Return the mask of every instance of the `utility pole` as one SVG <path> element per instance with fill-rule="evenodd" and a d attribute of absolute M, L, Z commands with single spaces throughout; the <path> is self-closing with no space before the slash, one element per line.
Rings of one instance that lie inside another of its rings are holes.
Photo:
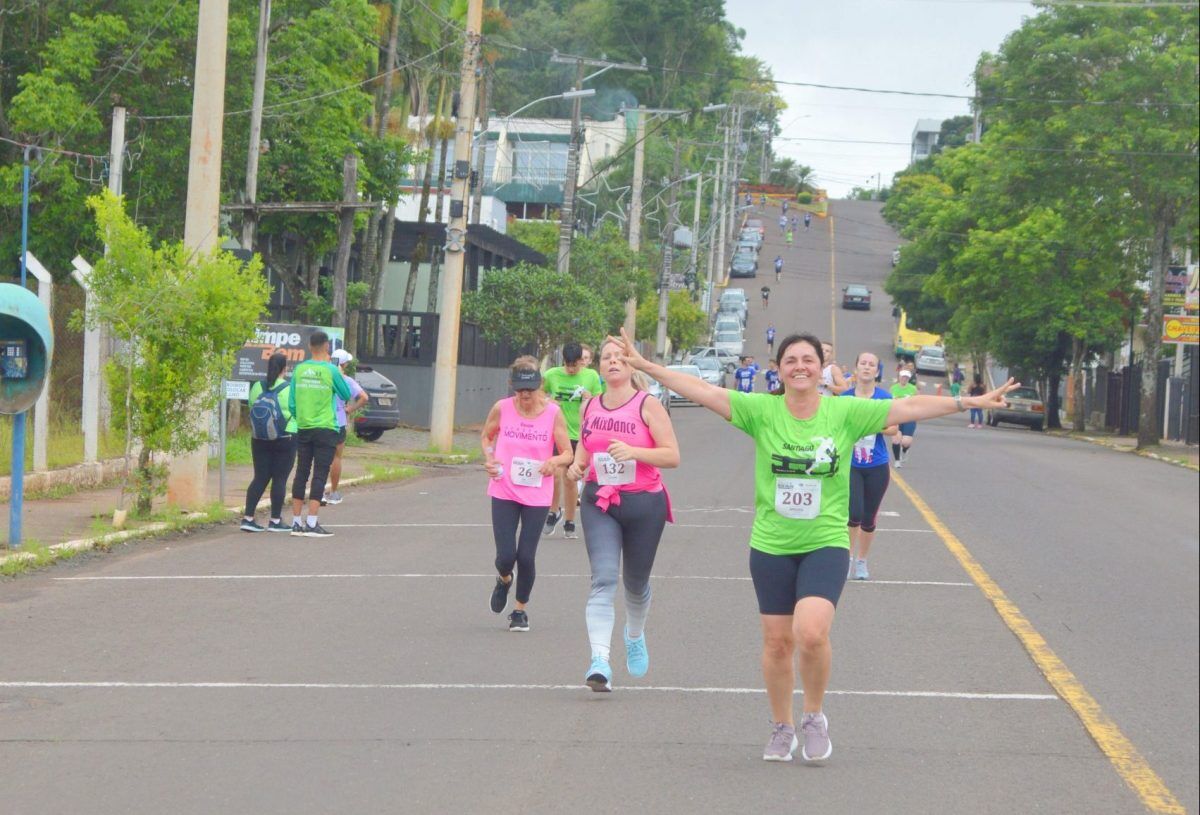
<path fill-rule="evenodd" d="M 332 308 L 334 324 L 343 327 L 347 326 L 347 285 L 348 269 L 356 210 L 353 205 L 357 203 L 357 156 L 350 150 L 344 155 L 342 202 L 347 205 L 339 211 L 339 232 L 333 274 Z M 348 340 L 350 332 L 346 332 Z"/>
<path fill-rule="evenodd" d="M 718 219 L 714 226 L 714 234 L 713 238 L 716 242 L 716 263 L 713 274 L 719 274 L 722 280 L 726 279 L 725 254 L 725 247 L 728 195 L 724 194 L 728 189 L 729 167 L 729 144 L 730 128 L 727 124 L 724 129 L 724 139 L 720 178 L 718 185 L 720 197 Z"/>
<path fill-rule="evenodd" d="M 569 273 L 571 247 L 575 225 L 574 201 L 578 177 L 578 157 L 581 138 L 581 97 L 574 97 L 571 128 L 563 201 L 560 211 L 557 268 L 560 273 Z M 582 90 L 584 82 L 612 69 L 647 72 L 646 64 L 613 63 L 604 58 L 592 59 L 555 53 L 551 57 L 550 62 L 576 64 L 576 83 L 573 90 Z M 585 77 L 583 71 L 585 66 L 599 68 L 599 70 Z"/>
<path fill-rule="evenodd" d="M 647 111 L 643 104 L 638 109 L 635 136 L 633 177 L 629 221 L 629 249 L 636 254 L 640 251 L 641 220 L 644 179 L 644 146 Z M 624 327 L 628 336 L 636 337 L 636 322 L 637 300 L 635 295 L 626 301 Z"/>
<path fill-rule="evenodd" d="M 729 186 L 726 191 L 726 198 L 729 203 L 728 220 L 726 227 L 726 244 L 732 247 L 734 237 L 736 233 L 736 225 L 738 210 L 738 182 L 740 177 L 742 166 L 741 156 L 742 152 L 742 106 L 733 106 L 733 114 L 734 124 L 732 132 Z"/>
<path fill-rule="evenodd" d="M 717 233 L 720 222 L 719 208 L 721 181 L 721 167 L 713 178 L 713 193 L 710 214 L 710 223 L 708 243 L 706 276 L 707 284 L 707 293 L 705 305 L 706 312 L 711 312 L 713 288 L 715 284 L 714 277 L 714 264 L 717 241 Z"/>
<path fill-rule="evenodd" d="M 453 176 L 446 247 L 445 271 L 441 301 L 431 414 L 431 445 L 438 451 L 450 453 L 453 445 L 461 301 L 466 255 L 467 221 L 465 209 L 469 193 L 471 141 L 475 130 L 476 90 L 476 69 L 480 52 L 483 9 L 483 0 L 468 0 L 466 35 L 460 72 L 460 114 L 456 119 Z"/>
<path fill-rule="evenodd" d="M 676 144 L 672 176 L 669 182 L 667 214 L 663 247 L 662 269 L 659 285 L 659 310 L 656 337 L 656 359 L 665 363 L 666 355 L 668 309 L 674 250 L 674 235 L 677 219 L 677 197 L 679 178 L 681 170 L 681 143 Z"/>
<path fill-rule="evenodd" d="M 247 161 L 244 201 L 251 204 L 256 203 L 258 166 L 261 147 L 261 132 L 271 12 L 271 0 L 260 0 L 258 33 Z M 247 251 L 253 251 L 257 222 L 257 213 L 251 209 L 245 211 L 242 227 L 241 247 Z"/>
<path fill-rule="evenodd" d="M 480 99 L 479 109 L 480 133 L 475 157 L 476 181 L 471 212 L 471 223 L 476 224 L 480 222 L 483 192 L 486 181 L 484 174 L 486 163 L 486 149 L 488 141 L 488 131 L 490 123 L 490 98 L 492 79 L 491 74 L 485 74 L 483 81 L 483 89 Z"/>
<path fill-rule="evenodd" d="M 115 196 L 123 195 L 123 165 L 125 146 L 126 120 L 126 108 L 122 106 L 115 106 L 112 112 L 112 127 L 110 145 L 110 160 L 108 188 Z M 111 406 L 107 387 L 101 386 L 99 390 L 99 416 L 83 416 L 84 427 L 91 430 L 94 438 L 98 438 L 99 427 L 108 428 L 111 420 Z M 108 327 L 100 326 L 99 331 L 99 339 L 94 375 L 101 378 L 112 352 L 112 340 Z"/>
<path fill-rule="evenodd" d="M 228 17 L 228 0 L 200 0 L 196 50 L 188 180 L 185 219 L 184 243 L 194 257 L 206 253 L 216 246 L 219 235 L 220 182 L 223 129 Z M 168 485 L 168 501 L 182 508 L 198 509 L 205 504 L 208 451 L 203 444 L 200 449 L 172 460 Z"/>
<path fill-rule="evenodd" d="M 700 226 L 701 199 L 704 180 L 702 171 L 698 171 L 696 175 L 696 185 L 694 203 L 691 253 L 690 264 L 691 272 L 694 276 L 698 274 L 699 232 Z"/>

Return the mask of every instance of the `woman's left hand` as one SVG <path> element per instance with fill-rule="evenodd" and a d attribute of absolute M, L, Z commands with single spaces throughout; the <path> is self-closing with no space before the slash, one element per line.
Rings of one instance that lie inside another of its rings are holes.
<path fill-rule="evenodd" d="M 635 453 L 635 448 L 621 441 L 613 440 L 610 444 L 607 451 L 617 463 L 631 460 L 636 460 Z"/>
<path fill-rule="evenodd" d="M 553 457 L 542 462 L 538 472 L 543 476 L 551 476 L 555 475 L 560 466 L 560 463 L 555 461 Z"/>
<path fill-rule="evenodd" d="M 997 409 L 1007 407 L 1005 396 L 1012 391 L 1022 386 L 1010 377 L 1003 385 L 978 397 L 969 397 L 971 401 L 969 407 L 980 409 Z"/>

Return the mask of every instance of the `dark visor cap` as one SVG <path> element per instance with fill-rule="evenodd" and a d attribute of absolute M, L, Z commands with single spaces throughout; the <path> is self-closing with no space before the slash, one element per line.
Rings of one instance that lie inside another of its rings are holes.
<path fill-rule="evenodd" d="M 528 390 L 536 390 L 541 388 L 542 382 L 541 374 L 535 370 L 519 370 L 511 374 L 510 379 L 510 385 L 513 391 Z"/>

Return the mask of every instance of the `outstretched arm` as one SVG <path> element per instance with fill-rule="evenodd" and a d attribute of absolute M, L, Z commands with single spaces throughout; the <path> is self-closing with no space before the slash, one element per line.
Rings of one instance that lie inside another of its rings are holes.
<path fill-rule="evenodd" d="M 647 374 L 669 389 L 687 399 L 712 411 L 727 421 L 731 418 L 729 391 L 682 372 L 669 370 L 663 366 L 648 361 L 639 352 L 623 327 L 620 338 L 608 337 L 611 341 L 619 344 L 622 348 L 622 359 L 632 367 Z"/>
<path fill-rule="evenodd" d="M 954 413 L 959 411 L 958 401 L 954 397 L 942 396 L 917 395 L 907 398 L 893 400 L 888 413 L 887 425 L 926 420 Z M 1021 386 L 1011 378 L 1003 385 L 980 396 L 961 397 L 962 408 L 996 409 L 1005 407 L 1007 403 L 1004 398 L 1005 394 Z"/>

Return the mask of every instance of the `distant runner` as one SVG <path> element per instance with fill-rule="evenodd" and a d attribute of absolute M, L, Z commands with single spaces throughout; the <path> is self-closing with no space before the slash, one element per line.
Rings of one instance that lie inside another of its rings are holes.
<path fill-rule="evenodd" d="M 579 414 L 581 405 L 588 399 L 602 391 L 602 384 L 596 371 L 584 365 L 584 351 L 581 344 L 573 342 L 564 345 L 562 350 L 564 365 L 547 370 L 543 376 L 543 389 L 556 401 L 563 412 L 572 448 L 577 447 L 580 434 Z M 545 520 L 544 535 L 552 535 L 559 521 L 563 520 L 563 534 L 566 539 L 578 538 L 575 521 L 578 499 L 576 483 L 562 475 L 555 478 L 551 509 Z"/>
<path fill-rule="evenodd" d="M 761 295 L 762 305 L 765 310 L 768 307 L 770 294 L 770 287 L 765 285 L 760 289 Z"/>
<path fill-rule="evenodd" d="M 740 360 L 741 366 L 734 371 L 735 382 L 737 390 L 745 393 L 749 393 L 753 392 L 754 380 L 760 369 L 754 362 L 753 356 L 743 356 Z"/>
<path fill-rule="evenodd" d="M 812 219 L 812 213 L 806 211 L 804 215 L 804 223 L 805 229 L 807 232 L 810 228 Z"/>
<path fill-rule="evenodd" d="M 784 266 L 784 261 L 781 255 L 777 255 L 774 261 L 775 275 L 776 283 L 781 282 L 781 277 Z"/>
<path fill-rule="evenodd" d="M 773 353 L 776 334 L 776 330 L 772 324 L 769 324 L 766 330 L 766 338 L 768 353 Z"/>

